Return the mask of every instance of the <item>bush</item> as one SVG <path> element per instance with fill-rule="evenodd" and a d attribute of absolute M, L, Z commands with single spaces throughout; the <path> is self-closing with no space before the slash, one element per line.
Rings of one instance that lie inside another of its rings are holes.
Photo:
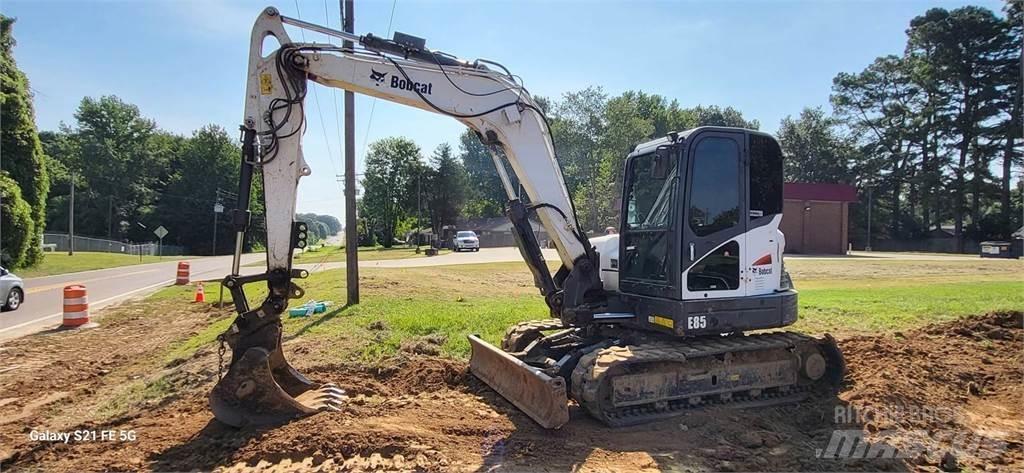
<path fill-rule="evenodd" d="M 16 268 L 25 264 L 25 259 L 29 249 L 34 244 L 32 238 L 35 228 L 31 207 L 22 197 L 19 185 L 6 174 L 0 174 L 0 218 L 0 246 L 0 262 L 6 267 Z"/>

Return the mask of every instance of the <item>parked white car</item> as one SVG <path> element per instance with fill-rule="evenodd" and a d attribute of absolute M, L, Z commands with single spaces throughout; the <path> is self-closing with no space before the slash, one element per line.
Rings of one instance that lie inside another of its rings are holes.
<path fill-rule="evenodd" d="M 453 248 L 456 252 L 464 250 L 479 251 L 479 240 L 477 235 L 472 231 L 460 231 L 456 233 L 453 244 Z"/>
<path fill-rule="evenodd" d="M 23 302 L 25 295 L 22 279 L 15 275 L 5 268 L 0 267 L 0 298 L 0 307 L 5 311 L 12 311 L 18 309 Z"/>

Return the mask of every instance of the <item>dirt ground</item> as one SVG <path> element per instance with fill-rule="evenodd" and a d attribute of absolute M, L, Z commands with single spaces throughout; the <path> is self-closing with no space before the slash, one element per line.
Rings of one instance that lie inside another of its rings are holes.
<path fill-rule="evenodd" d="M 342 412 L 320 414 L 271 429 L 232 429 L 215 422 L 207 410 L 205 397 L 217 376 L 217 356 L 209 346 L 182 362 L 151 356 L 173 340 L 195 332 L 222 313 L 209 308 L 183 311 L 160 317 L 143 316 L 144 305 L 129 305 L 125 315 L 86 332 L 53 332 L 0 344 L 0 471 L 196 470 L 353 471 L 691 471 L 842 470 L 935 471 L 944 469 L 1024 471 L 1024 385 L 1022 378 L 1024 332 L 1021 312 L 992 314 L 905 332 L 839 340 L 849 366 L 847 381 L 838 395 L 822 393 L 798 404 L 782 407 L 702 411 L 655 424 L 621 429 L 605 428 L 573 406 L 571 423 L 556 432 L 543 430 L 467 373 L 465 361 L 409 354 L 378 366 L 335 362 L 318 355 L 318 347 L 298 340 L 284 346 L 293 363 L 313 379 L 338 383 L 351 397 Z M 98 438 L 52 442 L 31 439 L 38 432 L 97 432 Z M 863 438 L 862 448 L 838 441 Z M 114 440 L 102 438 L 105 431 L 114 431 Z"/>

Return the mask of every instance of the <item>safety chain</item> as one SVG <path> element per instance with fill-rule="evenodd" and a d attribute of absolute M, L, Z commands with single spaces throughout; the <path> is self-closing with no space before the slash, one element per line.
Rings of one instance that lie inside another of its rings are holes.
<path fill-rule="evenodd" d="M 218 382 L 223 378 L 223 365 L 224 355 L 226 351 L 226 340 L 223 333 L 217 336 L 217 340 L 219 341 L 218 356 Z"/>

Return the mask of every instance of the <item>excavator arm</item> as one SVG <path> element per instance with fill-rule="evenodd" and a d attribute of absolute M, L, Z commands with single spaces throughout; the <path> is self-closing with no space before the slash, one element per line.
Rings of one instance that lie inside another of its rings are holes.
<path fill-rule="evenodd" d="M 303 100 L 308 80 L 455 118 L 476 132 L 489 148 L 509 200 L 509 215 L 518 230 L 519 246 L 536 279 L 537 285 L 550 300 L 572 295 L 572 302 L 548 300 L 556 317 L 568 310 L 572 319 L 585 299 L 582 294 L 600 287 L 593 251 L 581 230 L 555 154 L 546 118 L 532 98 L 510 73 L 491 70 L 480 60 L 470 63 L 425 48 L 422 40 L 398 33 L 399 41 L 385 40 L 371 35 L 359 36 L 332 30 L 281 15 L 270 7 L 257 20 L 252 34 L 243 132 L 254 138 L 245 162 L 262 170 L 266 195 L 268 271 L 289 272 L 294 230 L 284 223 L 293 219 L 298 180 L 311 172 L 302 155 Z M 571 289 L 581 294 L 556 294 L 569 288 L 550 277 L 525 215 L 534 211 L 553 242 L 566 272 L 588 283 Z M 327 44 L 291 42 L 284 28 L 286 24 L 331 35 L 361 45 L 361 49 L 345 49 Z M 521 203 L 502 162 L 504 156 L 528 196 L 530 204 Z M 269 36 L 277 39 L 281 46 L 268 56 L 262 56 L 263 43 Z"/>
<path fill-rule="evenodd" d="M 232 218 L 237 234 L 233 271 L 223 283 L 231 292 L 239 315 L 221 340 L 232 348 L 232 360 L 228 372 L 211 393 L 211 405 L 217 418 L 232 425 L 273 422 L 338 406 L 343 398 L 339 389 L 306 380 L 285 361 L 281 350 L 281 316 L 290 298 L 302 297 L 303 292 L 291 279 L 305 277 L 306 272 L 292 269 L 292 251 L 303 246 L 307 228 L 294 220 L 298 181 L 312 172 L 303 155 L 301 142 L 305 124 L 304 101 L 309 80 L 454 118 L 474 130 L 489 149 L 509 200 L 507 213 L 512 222 L 518 246 L 552 314 L 568 326 L 587 323 L 604 304 L 597 256 L 581 230 L 557 161 L 547 120 L 535 101 L 508 70 L 498 71 L 486 65 L 504 67 L 482 59 L 471 63 L 440 52 L 426 49 L 424 40 L 398 33 L 395 40 L 345 33 L 283 16 L 274 8 L 265 9 L 252 30 L 242 135 L 242 159 L 238 205 Z M 256 276 L 239 276 L 239 260 L 250 218 L 248 210 L 253 173 L 261 172 L 264 186 L 267 247 L 267 272 Z M 563 266 L 554 276 L 548 269 L 530 223 L 529 214 L 535 213 L 553 242 Z M 285 24 L 353 42 L 358 47 L 343 48 L 329 44 L 291 42 Z M 243 286 L 265 281 L 270 293 L 258 308 L 249 308 Z M 492 358 L 491 368 L 474 372 L 496 371 L 515 363 L 496 352 L 477 355 L 480 341 L 472 339 L 475 359 Z M 521 183 L 530 203 L 519 201 L 503 159 Z M 564 386 L 535 376 L 515 384 L 546 383 L 550 389 L 562 389 L 562 410 L 564 406 Z M 275 38 L 279 46 L 267 55 L 263 54 L 267 38 Z"/>

